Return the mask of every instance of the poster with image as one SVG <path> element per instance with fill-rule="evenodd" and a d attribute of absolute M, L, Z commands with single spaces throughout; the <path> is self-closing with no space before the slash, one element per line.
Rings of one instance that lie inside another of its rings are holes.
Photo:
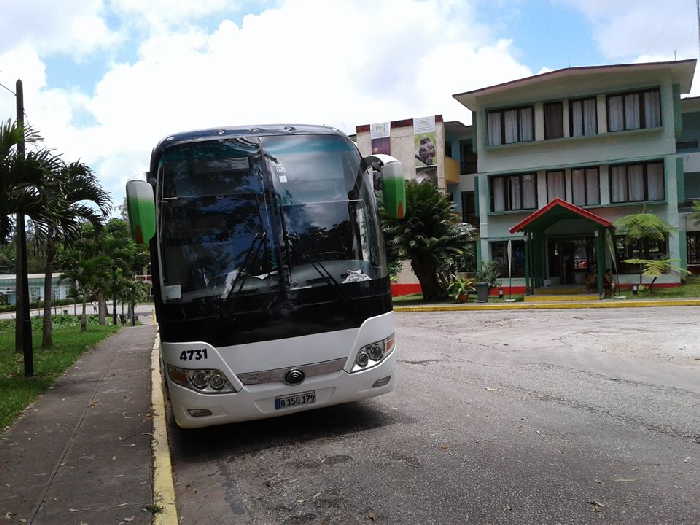
<path fill-rule="evenodd" d="M 391 154 L 390 133 L 391 129 L 390 122 L 383 123 L 378 123 L 370 124 L 370 136 L 371 140 L 372 154 L 384 154 L 389 155 Z"/>
<path fill-rule="evenodd" d="M 419 118 L 413 119 L 415 147 L 415 162 L 416 170 L 423 168 L 437 165 L 437 142 L 435 116 Z"/>

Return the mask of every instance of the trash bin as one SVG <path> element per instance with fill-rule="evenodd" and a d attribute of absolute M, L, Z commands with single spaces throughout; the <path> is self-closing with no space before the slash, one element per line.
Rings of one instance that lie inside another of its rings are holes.
<path fill-rule="evenodd" d="M 479 303 L 485 303 L 488 301 L 489 287 L 489 283 L 485 282 L 480 282 L 475 285 L 477 293 L 477 298 Z"/>

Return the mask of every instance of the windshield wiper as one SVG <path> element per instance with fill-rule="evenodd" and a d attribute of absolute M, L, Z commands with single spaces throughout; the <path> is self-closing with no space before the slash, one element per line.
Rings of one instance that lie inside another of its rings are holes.
<path fill-rule="evenodd" d="M 267 232 L 265 231 L 261 234 L 257 233 L 245 253 L 244 260 L 239 271 L 232 282 L 231 287 L 226 296 L 226 300 L 230 299 L 238 284 L 238 291 L 239 293 L 242 289 L 248 276 L 246 272 L 251 265 L 256 263 L 259 257 L 260 251 L 264 244 L 267 237 Z"/>

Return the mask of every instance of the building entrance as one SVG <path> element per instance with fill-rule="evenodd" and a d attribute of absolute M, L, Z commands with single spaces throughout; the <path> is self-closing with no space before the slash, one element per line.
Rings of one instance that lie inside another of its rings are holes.
<path fill-rule="evenodd" d="M 580 236 L 582 237 L 549 238 L 547 243 L 548 257 L 548 276 L 552 284 L 569 285 L 584 285 L 594 276 L 596 256 L 594 236 Z"/>

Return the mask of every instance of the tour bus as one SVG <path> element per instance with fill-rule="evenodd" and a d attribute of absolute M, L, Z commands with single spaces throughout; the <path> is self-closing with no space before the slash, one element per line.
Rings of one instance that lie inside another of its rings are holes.
<path fill-rule="evenodd" d="M 387 394 L 394 387 L 396 350 L 390 286 L 378 213 L 378 199 L 388 217 L 403 218 L 405 207 L 405 190 L 401 164 L 390 156 L 378 155 L 362 158 L 356 146 L 341 131 L 325 126 L 291 125 L 228 127 L 174 134 L 161 141 L 153 151 L 146 179 L 127 182 L 128 211 L 133 238 L 150 246 L 154 300 L 161 341 L 161 364 L 175 424 L 185 429 L 270 417 Z"/>

